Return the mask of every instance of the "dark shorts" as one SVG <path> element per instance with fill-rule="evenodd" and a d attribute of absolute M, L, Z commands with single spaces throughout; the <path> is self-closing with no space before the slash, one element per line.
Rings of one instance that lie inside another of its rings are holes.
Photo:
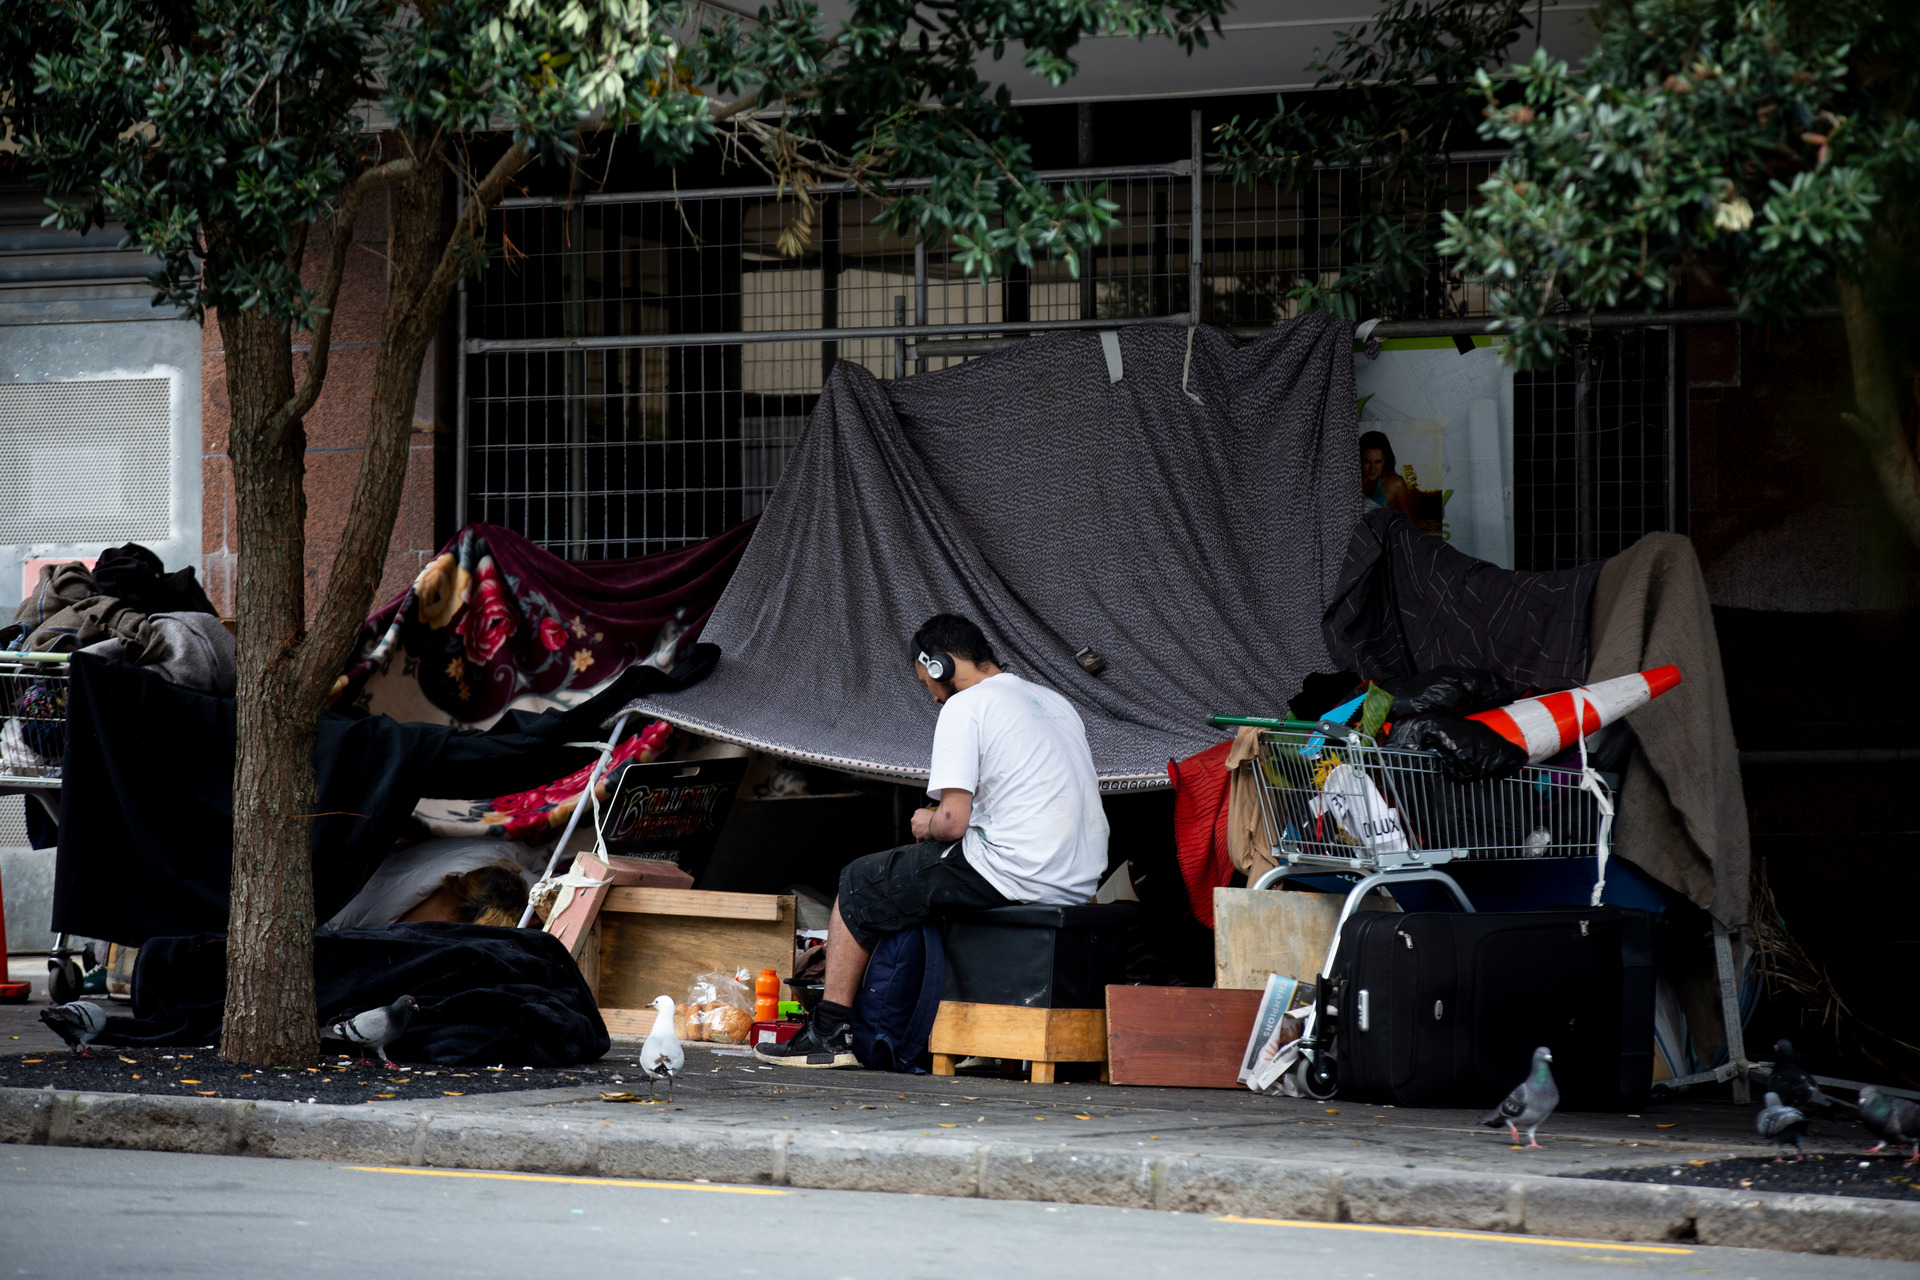
<path fill-rule="evenodd" d="M 837 904 L 843 921 L 861 946 L 871 951 L 883 935 L 911 928 L 949 911 L 1010 905 L 1011 900 L 1002 895 L 971 866 L 958 842 L 922 842 L 857 858 L 842 871 Z"/>

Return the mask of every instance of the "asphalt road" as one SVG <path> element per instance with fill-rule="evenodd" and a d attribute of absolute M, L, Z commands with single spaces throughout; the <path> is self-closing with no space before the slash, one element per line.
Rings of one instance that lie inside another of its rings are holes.
<path fill-rule="evenodd" d="M 1602 1244 L 1405 1229 L 1283 1224 L 1081 1206 L 429 1170 L 385 1170 L 308 1162 L 78 1149 L 0 1146 L 0 1275 L 27 1277 L 111 1276 L 220 1278 L 382 1276 L 397 1280 L 545 1275 L 684 1277 L 774 1276 L 805 1280 L 995 1277 L 1194 1277 L 1200 1265 L 1216 1276 L 1254 1276 L 1302 1266 L 1316 1280 L 1488 1275 L 1590 1278 L 1606 1274 L 1737 1280 L 1835 1280 L 1912 1275 L 1912 1265 L 1742 1250 Z"/>

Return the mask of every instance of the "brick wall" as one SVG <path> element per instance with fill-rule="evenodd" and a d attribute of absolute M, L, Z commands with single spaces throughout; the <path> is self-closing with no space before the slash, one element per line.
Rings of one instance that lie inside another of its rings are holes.
<path fill-rule="evenodd" d="M 326 583 L 360 470 L 386 284 L 387 203 L 383 195 L 370 198 L 359 219 L 336 311 L 331 357 L 324 391 L 306 419 L 306 603 L 311 618 Z M 232 614 L 239 555 L 228 445 L 230 416 L 222 335 L 211 314 L 203 329 L 203 526 L 201 574 L 208 594 L 223 614 Z M 443 400 L 436 382 L 436 352 L 428 350 L 415 411 L 406 485 L 375 604 L 405 588 L 436 551 L 436 442 L 452 434 L 453 423 L 435 409 Z M 325 257 L 325 240 L 317 240 L 307 255 L 310 275 L 316 279 Z M 306 356 L 296 343 L 295 377 L 304 377 Z"/>

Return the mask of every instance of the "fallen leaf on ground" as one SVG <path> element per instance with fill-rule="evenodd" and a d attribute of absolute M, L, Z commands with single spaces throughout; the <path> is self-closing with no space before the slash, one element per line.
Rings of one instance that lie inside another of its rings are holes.
<path fill-rule="evenodd" d="M 637 1096 L 630 1092 L 603 1092 L 599 1095 L 602 1101 L 615 1102 L 628 1102 L 635 1101 Z"/>
<path fill-rule="evenodd" d="M 1677 1127 L 1678 1122 L 1657 1122 L 1655 1127 L 1664 1129 L 1665 1128 Z"/>
<path fill-rule="evenodd" d="M 443 1091 L 443 1096 L 452 1096 L 456 1097 L 460 1096 L 464 1096 L 464 1092 L 450 1091 Z"/>
<path fill-rule="evenodd" d="M 187 1079 L 183 1078 L 179 1083 L 192 1084 L 198 1084 L 203 1082 L 196 1079 Z"/>
<path fill-rule="evenodd" d="M 196 1090 L 195 1092 L 200 1096 L 217 1096 L 217 1091 L 205 1090 Z"/>
<path fill-rule="evenodd" d="M 1076 1114 L 1074 1118 L 1082 1120 L 1089 1120 L 1093 1117 L 1087 1114 Z"/>
<path fill-rule="evenodd" d="M 122 1055 L 118 1055 L 120 1061 L 131 1064 L 135 1064 L 138 1060 Z"/>
<path fill-rule="evenodd" d="M 1705 1160 L 1695 1160 L 1687 1162 L 1691 1165 L 1696 1166 L 1706 1166 L 1709 1162 Z"/>
<path fill-rule="evenodd" d="M 383 1094 L 377 1094 L 376 1097 L 382 1099 L 391 1099 L 396 1097 L 398 1095 L 391 1093 L 387 1093 Z"/>

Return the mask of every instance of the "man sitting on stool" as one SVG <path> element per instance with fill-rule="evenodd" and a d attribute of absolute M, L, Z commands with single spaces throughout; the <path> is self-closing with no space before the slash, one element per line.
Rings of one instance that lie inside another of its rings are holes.
<path fill-rule="evenodd" d="M 786 1044 L 757 1047 L 756 1056 L 766 1063 L 800 1067 L 858 1066 L 852 1047 L 851 1008 L 873 949 L 883 935 L 910 929 L 945 912 L 1032 902 L 1071 905 L 1087 902 L 1106 868 L 1109 829 L 1083 724 L 1066 698 L 1002 670 L 982 630 L 967 618 L 944 613 L 928 620 L 914 636 L 911 648 L 919 681 L 940 705 L 927 792 L 939 806 L 915 811 L 910 828 L 918 843 L 856 859 L 843 870 L 829 928 L 824 996 L 808 1024 Z"/>

